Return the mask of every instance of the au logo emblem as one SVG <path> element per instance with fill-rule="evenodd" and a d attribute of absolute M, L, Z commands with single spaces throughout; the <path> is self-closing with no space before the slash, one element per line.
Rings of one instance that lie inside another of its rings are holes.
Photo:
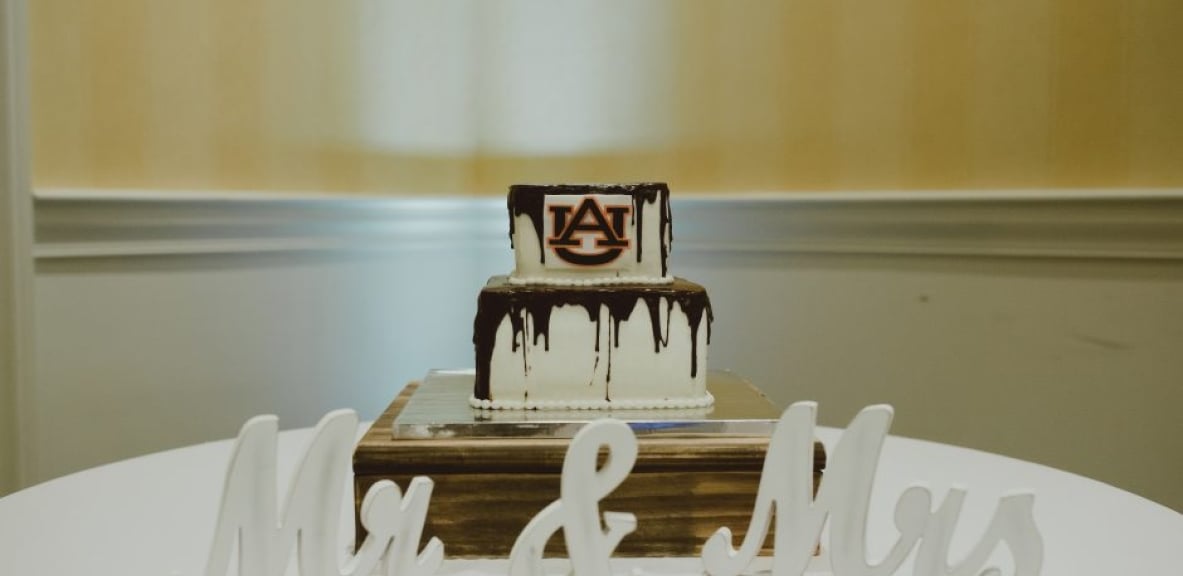
<path fill-rule="evenodd" d="M 555 195 L 546 197 L 545 205 L 547 238 L 544 245 L 558 260 L 554 265 L 561 268 L 576 267 L 617 267 L 629 261 L 620 257 L 633 249 L 628 230 L 632 208 L 631 197 L 624 195 Z M 548 258 L 548 265 L 553 260 Z"/>

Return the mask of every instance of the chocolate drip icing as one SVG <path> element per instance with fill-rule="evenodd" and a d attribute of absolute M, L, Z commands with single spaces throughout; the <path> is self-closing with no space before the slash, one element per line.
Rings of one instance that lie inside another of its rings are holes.
<path fill-rule="evenodd" d="M 541 243 L 544 236 L 543 227 L 544 221 L 543 212 L 545 193 L 532 193 L 532 189 L 541 188 L 545 189 L 549 187 L 521 186 L 511 186 L 507 201 L 507 206 L 510 216 L 510 229 L 511 249 L 513 245 L 513 237 L 515 230 L 515 221 L 517 216 L 525 214 L 530 218 L 537 237 Z M 545 263 L 545 250 L 540 250 L 540 263 Z"/>
<path fill-rule="evenodd" d="M 698 342 L 697 333 L 705 310 L 707 316 L 708 344 L 709 340 L 710 324 L 713 320 L 713 315 L 708 302 L 707 306 L 696 307 L 683 305 L 683 311 L 686 313 L 691 330 L 691 377 L 697 376 L 697 354 Z"/>
<path fill-rule="evenodd" d="M 643 297 L 649 313 L 654 345 L 654 352 L 659 353 L 661 349 L 668 346 L 669 340 L 669 332 L 672 310 L 674 301 L 669 299 L 664 299 L 667 305 L 666 310 L 667 313 L 664 331 L 662 330 L 660 320 L 660 304 L 663 299 L 651 297 Z"/>
<path fill-rule="evenodd" d="M 630 224 L 635 232 L 636 262 L 640 263 L 642 261 L 643 241 L 643 217 L 642 208 L 637 196 L 632 196 L 633 206 L 630 215 Z"/>
<path fill-rule="evenodd" d="M 708 296 L 701 286 L 679 279 L 670 285 L 599 286 L 583 287 L 509 286 L 503 278 L 495 278 L 481 291 L 474 327 L 474 344 L 476 351 L 476 381 L 473 392 L 477 398 L 490 400 L 489 373 L 497 329 L 508 315 L 513 333 L 512 351 L 517 352 L 519 345 L 526 346 L 527 326 L 533 330 L 532 338 L 535 345 L 541 337 L 548 351 L 550 343 L 550 320 L 553 310 L 560 306 L 580 306 L 587 312 L 589 322 L 596 322 L 596 338 L 597 366 L 601 349 L 601 308 L 607 309 L 609 319 L 607 349 L 607 381 L 611 381 L 612 348 L 619 347 L 620 324 L 628 320 L 639 301 L 644 303 L 649 313 L 655 352 L 659 353 L 669 345 L 671 313 L 676 302 L 687 317 L 692 341 L 691 377 L 697 376 L 697 333 L 705 313 L 708 324 L 708 340 L 712 315 Z M 660 321 L 660 308 L 663 300 L 668 310 L 664 331 Z"/>
<path fill-rule="evenodd" d="M 522 350 L 523 372 L 528 374 L 529 368 L 527 356 L 525 320 L 524 316 L 517 314 L 513 314 L 510 318 L 513 336 L 511 350 L 516 352 L 521 346 Z"/>
<path fill-rule="evenodd" d="M 661 262 L 662 276 L 665 277 L 668 273 L 668 264 L 669 252 L 672 248 L 673 240 L 672 220 L 671 215 L 668 190 L 665 185 L 661 185 L 664 192 L 661 203 L 660 224 L 660 234 L 663 240 L 660 242 L 661 250 Z"/>
<path fill-rule="evenodd" d="M 642 262 L 643 252 L 644 210 L 642 204 L 660 204 L 664 207 L 664 202 L 668 200 L 668 189 L 665 184 L 658 183 L 645 186 L 639 186 L 632 191 L 633 211 L 635 224 L 636 248 L 636 259 L 638 263 Z M 668 214 L 663 207 L 660 216 L 662 224 L 668 221 Z M 664 262 L 665 256 L 665 250 L 664 245 L 662 249 L 663 275 L 665 274 Z"/>
<path fill-rule="evenodd" d="M 609 345 L 607 353 L 607 367 L 605 381 L 605 401 L 611 401 L 611 387 L 612 365 L 612 352 L 613 348 L 618 347 L 618 341 L 616 346 Z M 609 324 L 609 340 L 612 340 L 612 325 L 615 324 L 617 328 L 616 330 L 617 336 L 619 332 L 619 322 L 618 321 Z"/>
<path fill-rule="evenodd" d="M 537 346 L 539 337 L 543 337 L 544 341 L 544 349 L 548 352 L 550 348 L 549 325 L 551 312 L 554 310 L 550 308 L 538 308 L 540 309 L 530 310 L 530 313 L 533 318 L 533 326 L 534 330 L 533 341 L 534 346 Z"/>

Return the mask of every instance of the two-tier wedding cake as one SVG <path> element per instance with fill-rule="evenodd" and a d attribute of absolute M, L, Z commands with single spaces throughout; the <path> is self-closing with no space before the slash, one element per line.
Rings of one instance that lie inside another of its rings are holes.
<path fill-rule="evenodd" d="M 687 408 L 709 406 L 714 400 L 706 388 L 707 354 L 712 313 L 704 287 L 668 274 L 672 229 L 668 187 L 660 182 L 622 185 L 514 185 L 507 195 L 511 242 L 517 267 L 509 276 L 493 276 L 480 293 L 473 337 L 476 351 L 476 377 L 471 403 L 477 408 L 512 409 Z"/>

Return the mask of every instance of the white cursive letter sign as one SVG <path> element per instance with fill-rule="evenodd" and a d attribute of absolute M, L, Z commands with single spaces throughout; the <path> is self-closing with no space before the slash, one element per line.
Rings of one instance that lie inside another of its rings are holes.
<path fill-rule="evenodd" d="M 775 512 L 773 576 L 798 576 L 804 572 L 827 517 L 831 520 L 830 559 L 835 576 L 893 575 L 922 538 L 914 574 L 938 576 L 998 573 L 994 568 L 979 572 L 997 544 L 1005 542 L 1013 558 L 1016 576 L 1038 575 L 1042 562 L 1042 541 L 1032 515 L 1033 497 L 1029 494 L 1014 494 L 1003 497 L 985 534 L 967 558 L 951 569 L 947 564 L 947 547 L 965 492 L 955 488 L 936 512 L 930 512 L 931 494 L 927 488 L 912 485 L 897 501 L 895 523 L 900 536 L 880 564 L 867 564 L 865 543 L 866 521 L 871 491 L 883 441 L 889 429 L 893 414 L 890 406 L 872 406 L 863 409 L 850 424 L 831 455 L 816 499 L 812 498 L 812 461 L 816 403 L 800 401 L 784 412 L 776 427 L 765 458 L 756 504 L 746 538 L 738 551 L 732 548 L 730 529 L 721 527 L 704 545 L 702 553 L 704 568 L 711 576 L 737 576 L 759 552 Z"/>
<path fill-rule="evenodd" d="M 636 519 L 632 513 L 604 512 L 602 519 L 607 531 L 601 529 L 598 501 L 613 491 L 627 476 L 635 463 L 638 450 L 635 435 L 625 423 L 610 418 L 587 423 L 574 437 L 565 456 L 561 479 L 560 497 L 537 514 L 520 533 L 510 553 L 510 576 L 536 576 L 542 574 L 540 564 L 545 544 L 557 530 L 562 529 L 573 572 L 577 576 L 611 576 L 609 558 L 623 537 L 636 529 Z M 607 447 L 607 461 L 601 469 L 596 469 L 598 453 L 601 447 Z"/>
<path fill-rule="evenodd" d="M 432 490 L 432 480 L 420 476 L 411 482 L 405 499 L 392 481 L 378 482 L 365 494 L 360 519 L 370 534 L 343 568 L 337 565 L 338 528 L 345 480 L 357 427 L 357 416 L 352 410 L 333 411 L 320 420 L 288 491 L 281 521 L 276 511 L 276 461 L 277 417 L 260 415 L 246 422 L 239 434 L 227 472 L 215 534 L 205 572 L 206 576 L 225 576 L 236 541 L 239 545 L 237 574 L 257 576 L 277 576 L 283 574 L 293 546 L 297 548 L 298 572 L 305 576 L 369 576 L 385 557 L 388 576 L 431 576 L 443 561 L 443 544 L 433 537 L 419 556 L 416 552 Z"/>

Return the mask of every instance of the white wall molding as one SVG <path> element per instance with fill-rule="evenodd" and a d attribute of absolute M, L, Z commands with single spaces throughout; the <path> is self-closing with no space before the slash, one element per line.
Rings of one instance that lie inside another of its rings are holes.
<path fill-rule="evenodd" d="M 1070 190 L 795 193 L 708 197 L 690 196 L 676 200 L 675 247 L 681 254 L 722 255 L 740 253 L 755 257 L 799 254 L 908 255 L 978 257 L 1183 260 L 1183 190 L 1159 190 Z M 36 259 L 136 257 L 140 256 L 364 250 L 410 250 L 436 246 L 441 242 L 503 242 L 507 225 L 503 202 L 498 199 L 345 198 L 330 196 L 298 196 L 47 189 L 36 191 Z"/>
<path fill-rule="evenodd" d="M 695 233 L 677 240 L 678 250 L 717 253 L 907 255 L 974 257 L 1121 259 L 1183 259 L 1183 190 L 1044 191 L 987 192 L 944 191 L 865 193 L 751 197 L 724 201 L 726 208 L 721 210 L 707 200 L 688 200 L 676 210 L 679 228 L 693 227 Z"/>
<path fill-rule="evenodd" d="M 241 195 L 186 193 L 179 194 L 108 191 L 42 190 L 36 193 L 37 233 L 36 258 L 44 259 L 271 253 L 286 252 L 411 250 L 442 247 L 457 242 L 470 243 L 477 239 L 498 242 L 508 238 L 504 229 L 504 202 L 464 199 L 416 199 L 346 198 L 252 194 Z"/>
<path fill-rule="evenodd" d="M 26 64 L 26 6 L 23 0 L 0 0 L 0 127 L 0 271 L 0 496 L 27 483 L 36 475 L 35 455 L 28 447 L 34 431 L 29 415 L 35 407 L 33 313 L 33 218 L 29 179 L 28 99 Z"/>

